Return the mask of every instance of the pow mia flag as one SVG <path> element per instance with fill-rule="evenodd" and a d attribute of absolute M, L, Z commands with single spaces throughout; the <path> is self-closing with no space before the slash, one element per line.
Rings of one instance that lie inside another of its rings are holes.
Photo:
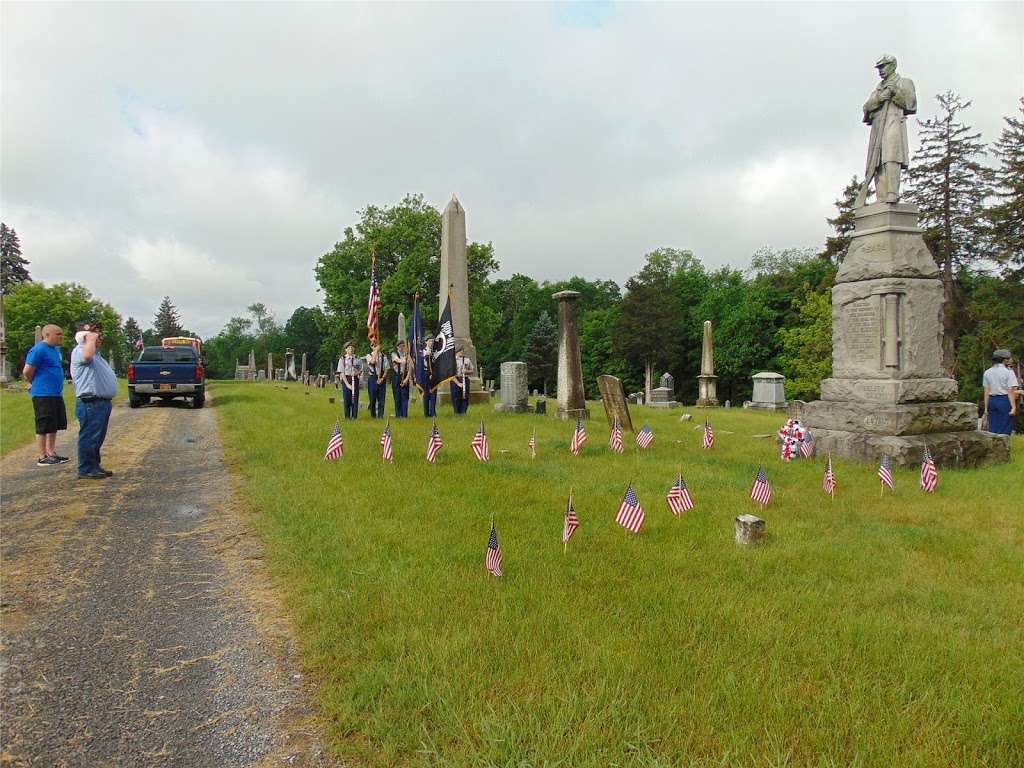
<path fill-rule="evenodd" d="M 433 391 L 456 375 L 455 356 L 455 341 L 449 295 L 440 318 L 440 329 L 435 338 L 432 354 L 433 358 L 433 367 L 431 385 Z"/>

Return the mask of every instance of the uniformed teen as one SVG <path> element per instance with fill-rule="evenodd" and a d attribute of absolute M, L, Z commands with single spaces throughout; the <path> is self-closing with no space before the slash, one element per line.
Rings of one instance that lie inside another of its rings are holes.
<path fill-rule="evenodd" d="M 367 385 L 369 400 L 368 410 L 371 418 L 384 418 L 387 385 L 386 382 L 389 368 L 387 355 L 382 351 L 379 343 L 374 343 L 370 353 L 365 357 L 366 367 Z"/>
<path fill-rule="evenodd" d="M 355 349 L 353 341 L 347 341 L 344 348 L 346 353 L 338 360 L 337 372 L 340 378 L 340 387 L 342 391 L 344 406 L 344 418 L 349 419 L 356 419 L 358 414 L 358 408 L 360 381 L 362 370 L 362 360 L 355 355 Z"/>
<path fill-rule="evenodd" d="M 451 382 L 450 387 L 451 398 L 455 415 L 466 414 L 468 410 L 471 381 L 470 377 L 474 370 L 472 360 L 465 355 L 461 346 L 456 349 L 455 366 L 455 376 Z"/>
<path fill-rule="evenodd" d="M 408 407 L 413 367 L 405 351 L 405 342 L 400 339 L 397 343 L 397 349 L 391 356 L 391 380 L 396 418 L 404 418 L 408 416 Z"/>
<path fill-rule="evenodd" d="M 1013 424 L 1016 413 L 1018 382 L 1015 374 L 1006 364 L 1012 355 L 1005 349 L 998 349 L 993 354 L 993 365 L 983 373 L 984 401 L 984 411 L 988 418 L 988 430 L 993 433 L 1010 435 L 1013 431 Z"/>
<path fill-rule="evenodd" d="M 431 383 L 433 375 L 433 346 L 434 340 L 432 336 L 427 335 L 424 344 L 424 348 L 421 354 L 424 360 L 425 379 L 422 396 L 423 402 L 424 415 L 429 418 L 436 416 L 436 400 L 437 396 L 436 391 L 431 388 Z"/>

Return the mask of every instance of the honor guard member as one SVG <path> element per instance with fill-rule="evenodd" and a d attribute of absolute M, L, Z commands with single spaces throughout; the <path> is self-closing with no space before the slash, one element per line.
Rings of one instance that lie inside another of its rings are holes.
<path fill-rule="evenodd" d="M 400 339 L 397 343 L 397 349 L 391 356 L 391 379 L 395 411 L 395 416 L 401 418 L 408 417 L 408 407 L 413 366 L 411 365 L 405 349 L 405 342 Z"/>
<path fill-rule="evenodd" d="M 354 354 L 355 347 L 353 341 L 347 341 L 344 348 L 346 353 L 338 360 L 337 372 L 340 378 L 340 387 L 342 391 L 344 406 L 344 418 L 349 419 L 356 419 L 358 414 L 358 408 L 360 381 L 362 370 L 362 360 Z"/>
<path fill-rule="evenodd" d="M 425 379 L 422 385 L 423 389 L 422 395 L 423 401 L 424 417 L 432 418 L 436 416 L 436 404 L 437 394 L 432 384 L 433 376 L 433 350 L 434 338 L 428 334 L 425 339 L 422 355 L 424 362 L 424 375 Z"/>
<path fill-rule="evenodd" d="M 993 354 L 993 365 L 983 373 L 984 411 L 988 418 L 988 430 L 993 433 L 1009 435 L 1013 433 L 1013 424 L 1017 406 L 1017 393 L 1019 386 L 1016 376 L 1007 364 L 1012 355 L 1007 349 L 998 349 Z"/>
<path fill-rule="evenodd" d="M 462 346 L 456 348 L 455 367 L 455 376 L 450 385 L 451 398 L 455 415 L 466 414 L 468 410 L 471 381 L 470 377 L 474 371 L 472 360 L 464 355 Z"/>
<path fill-rule="evenodd" d="M 387 355 L 382 351 L 379 343 L 374 343 L 370 352 L 366 357 L 367 386 L 369 399 L 368 410 L 371 418 L 383 418 L 385 409 L 387 378 L 389 368 Z"/>

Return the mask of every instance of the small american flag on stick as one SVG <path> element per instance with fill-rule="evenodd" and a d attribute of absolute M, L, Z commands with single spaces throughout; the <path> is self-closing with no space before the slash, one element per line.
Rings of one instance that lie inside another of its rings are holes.
<path fill-rule="evenodd" d="M 572 453 L 577 456 L 580 454 L 583 445 L 587 439 L 587 434 L 584 428 L 582 417 L 578 417 L 577 424 L 574 431 L 570 447 Z"/>
<path fill-rule="evenodd" d="M 487 436 L 485 430 L 483 421 L 481 421 L 479 429 L 475 434 L 471 442 L 472 450 L 478 461 L 485 462 L 489 461 L 489 446 Z"/>
<path fill-rule="evenodd" d="M 749 496 L 763 506 L 767 505 L 772 500 L 772 491 L 766 475 L 763 465 L 758 471 Z"/>
<path fill-rule="evenodd" d="M 888 455 L 884 455 L 882 459 L 877 473 L 881 483 L 880 489 L 884 494 L 884 488 L 887 487 L 894 492 L 894 482 L 891 467 L 891 460 Z"/>
<path fill-rule="evenodd" d="M 814 452 L 814 444 L 813 439 L 809 431 L 805 433 L 803 440 L 800 443 L 799 449 L 801 454 L 804 458 L 810 458 Z"/>
<path fill-rule="evenodd" d="M 340 424 L 336 419 L 324 456 L 324 460 L 336 460 L 343 456 L 344 447 L 342 434 L 340 428 Z"/>
<path fill-rule="evenodd" d="M 572 502 L 572 494 L 570 493 L 564 518 L 563 532 L 562 541 L 565 546 L 575 531 L 579 526 L 579 521 Z"/>
<path fill-rule="evenodd" d="M 634 534 L 639 532 L 644 522 L 645 517 L 643 509 L 630 483 L 628 486 L 616 517 L 616 522 Z"/>
<path fill-rule="evenodd" d="M 830 455 L 829 455 L 825 469 L 822 484 L 822 488 L 824 492 L 834 497 L 836 486 L 836 478 L 833 469 Z"/>
<path fill-rule="evenodd" d="M 530 453 L 532 459 L 536 459 L 537 455 L 537 450 L 536 427 L 533 431 L 528 446 Z"/>
<path fill-rule="evenodd" d="M 390 426 L 390 422 L 389 419 L 379 441 L 382 448 L 382 460 L 388 462 L 393 462 L 393 449 L 392 434 Z"/>
<path fill-rule="evenodd" d="M 379 311 L 382 305 L 380 293 L 375 274 L 375 253 L 371 258 L 371 273 L 370 284 L 367 307 L 368 316 L 367 320 L 368 338 L 372 343 L 376 343 L 379 335 L 378 330 Z"/>
<path fill-rule="evenodd" d="M 609 438 L 609 447 L 613 452 L 622 453 L 624 449 L 621 426 L 617 417 L 613 422 L 613 426 Z"/>
<path fill-rule="evenodd" d="M 436 422 L 434 422 L 432 430 L 428 438 L 426 457 L 429 463 L 436 463 L 436 458 L 440 450 L 443 446 L 443 441 L 439 433 Z"/>
<path fill-rule="evenodd" d="M 675 482 L 668 492 L 666 499 L 668 505 L 674 516 L 678 516 L 681 512 L 693 509 L 695 505 L 690 494 L 687 486 L 680 472 Z"/>
<path fill-rule="evenodd" d="M 927 446 L 925 446 L 921 467 L 920 478 L 920 487 L 926 492 L 934 492 L 938 484 L 939 476 L 934 459 Z"/>
<path fill-rule="evenodd" d="M 501 563 L 502 565 L 502 552 L 498 540 L 495 523 L 492 521 L 485 557 L 485 565 L 487 570 L 493 575 L 498 577 L 502 576 Z"/>
<path fill-rule="evenodd" d="M 641 430 L 636 435 L 635 440 L 637 445 L 642 449 L 646 449 L 654 442 L 654 434 L 649 425 L 645 423 Z"/>
<path fill-rule="evenodd" d="M 703 439 L 702 443 L 703 449 L 708 450 L 714 445 L 714 434 L 708 419 L 705 419 L 703 434 Z"/>

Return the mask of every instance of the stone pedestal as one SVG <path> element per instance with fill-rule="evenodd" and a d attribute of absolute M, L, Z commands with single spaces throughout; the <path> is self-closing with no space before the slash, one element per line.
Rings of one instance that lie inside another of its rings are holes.
<path fill-rule="evenodd" d="M 524 413 L 529 411 L 527 379 L 527 363 L 510 361 L 502 363 L 500 368 L 501 374 L 501 401 L 494 409 L 503 412 Z"/>
<path fill-rule="evenodd" d="M 557 383 L 557 417 L 565 419 L 589 418 L 590 414 L 586 407 L 585 394 L 582 377 L 582 370 L 575 305 L 581 293 L 574 291 L 562 291 L 552 295 L 559 304 L 559 337 Z"/>
<path fill-rule="evenodd" d="M 737 543 L 745 545 L 758 543 L 764 539 L 766 524 L 764 520 L 748 513 L 735 517 L 735 539 Z"/>
<path fill-rule="evenodd" d="M 752 400 L 744 403 L 744 408 L 767 410 L 784 410 L 787 406 L 785 395 L 784 376 L 774 372 L 762 372 L 753 376 L 753 389 Z"/>
<path fill-rule="evenodd" d="M 609 427 L 613 426 L 617 418 L 623 430 L 632 432 L 633 428 L 627 401 L 621 381 L 616 377 L 609 375 L 601 375 L 597 377 L 597 381 Z"/>
<path fill-rule="evenodd" d="M 659 383 L 659 387 L 652 389 L 650 400 L 648 404 L 653 407 L 662 408 L 674 408 L 679 407 L 679 403 L 675 401 L 674 394 L 674 379 L 668 372 L 662 375 Z"/>
<path fill-rule="evenodd" d="M 699 396 L 696 402 L 696 407 L 717 407 L 719 404 L 716 394 L 717 376 L 702 374 L 698 376 L 698 392 Z"/>
<path fill-rule="evenodd" d="M 821 383 L 821 400 L 810 403 L 794 402 L 789 411 L 813 433 L 817 451 L 874 463 L 888 454 L 896 466 L 918 465 L 926 444 L 940 466 L 968 466 L 1009 459 L 1009 438 L 976 430 L 977 410 L 975 404 L 954 402 L 958 385 L 941 369 L 943 290 L 938 268 L 927 249 L 917 225 L 917 206 L 898 203 L 877 203 L 857 209 L 850 250 L 839 270 L 832 293 L 833 343 L 833 375 Z"/>

